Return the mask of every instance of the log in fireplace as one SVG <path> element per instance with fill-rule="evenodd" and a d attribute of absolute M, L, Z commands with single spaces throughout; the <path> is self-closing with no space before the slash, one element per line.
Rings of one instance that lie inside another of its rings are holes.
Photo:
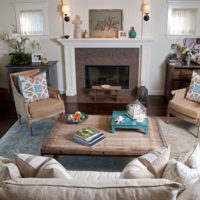
<path fill-rule="evenodd" d="M 129 87 L 129 66 L 125 66 L 119 65 L 121 66 L 105 65 L 86 65 L 85 68 L 85 88 L 90 88 L 95 85 L 101 85 L 106 84 L 114 86 L 121 86 L 123 90 L 124 89 L 128 89 Z"/>

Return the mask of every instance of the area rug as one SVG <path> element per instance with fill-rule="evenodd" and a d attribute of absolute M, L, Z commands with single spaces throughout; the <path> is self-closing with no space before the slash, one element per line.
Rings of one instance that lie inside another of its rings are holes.
<path fill-rule="evenodd" d="M 33 130 L 34 136 L 30 135 L 28 124 L 24 121 L 21 126 L 17 121 L 0 140 L 0 155 L 8 158 L 13 159 L 13 153 L 17 152 L 38 155 L 40 155 L 40 149 L 45 139 L 48 135 L 50 130 L 51 130 L 57 119 L 53 118 L 34 123 L 33 126 Z M 194 136 L 196 133 L 196 126 L 178 119 L 176 118 L 171 118 L 170 124 L 166 124 L 166 118 L 157 118 L 162 132 L 167 144 L 171 144 L 171 157 L 176 158 L 179 154 L 187 151 L 194 147 L 196 143 L 200 142 L 200 139 L 198 139 Z M 68 170 L 82 170 L 105 171 L 121 171 L 127 163 L 131 161 L 134 158 L 126 157 L 98 157 L 76 156 L 61 156 L 60 161 Z"/>

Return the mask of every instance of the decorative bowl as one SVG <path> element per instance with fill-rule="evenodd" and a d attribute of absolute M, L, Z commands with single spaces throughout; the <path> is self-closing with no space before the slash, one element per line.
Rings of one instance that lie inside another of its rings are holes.
<path fill-rule="evenodd" d="M 75 114 L 69 114 L 71 115 L 67 115 L 66 120 L 67 123 L 72 124 L 76 124 L 81 123 L 87 120 L 88 119 L 88 115 L 85 115 L 85 119 L 81 119 L 77 120 L 73 119 L 74 115 Z"/>
<path fill-rule="evenodd" d="M 110 88 L 110 85 L 102 85 L 100 86 L 104 89 L 106 89 Z"/>

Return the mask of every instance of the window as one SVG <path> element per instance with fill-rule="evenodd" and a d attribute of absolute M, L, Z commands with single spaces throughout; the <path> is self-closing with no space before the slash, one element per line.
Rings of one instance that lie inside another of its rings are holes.
<path fill-rule="evenodd" d="M 198 3 L 191 3 L 187 1 L 177 1 L 175 2 L 169 1 L 168 10 L 168 25 L 167 29 L 168 35 L 189 35 L 193 36 L 198 34 L 199 27 L 198 26 L 199 12 L 200 4 Z"/>
<path fill-rule="evenodd" d="M 17 28 L 20 33 L 24 35 L 34 35 L 38 36 L 43 35 L 48 35 L 48 26 L 47 7 L 47 3 L 36 3 L 38 4 L 32 3 L 17 3 L 15 4 L 16 14 L 17 24 Z"/>

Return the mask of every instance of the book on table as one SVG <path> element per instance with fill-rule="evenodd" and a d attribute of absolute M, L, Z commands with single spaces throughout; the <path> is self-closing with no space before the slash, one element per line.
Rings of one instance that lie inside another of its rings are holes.
<path fill-rule="evenodd" d="M 101 141 L 105 139 L 105 138 L 104 134 L 100 131 L 92 128 L 85 128 L 81 130 L 80 130 L 75 133 L 73 137 L 75 141 L 81 144 L 88 146 L 93 146 Z"/>

